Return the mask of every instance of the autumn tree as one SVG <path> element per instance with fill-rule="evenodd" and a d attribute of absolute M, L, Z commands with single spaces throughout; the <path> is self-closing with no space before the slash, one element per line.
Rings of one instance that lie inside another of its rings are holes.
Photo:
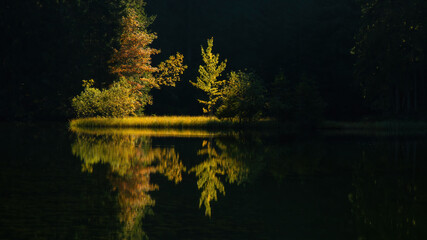
<path fill-rule="evenodd" d="M 170 56 L 168 60 L 160 63 L 158 67 L 152 66 L 152 56 L 161 52 L 149 46 L 158 36 L 154 33 L 149 33 L 143 21 L 142 22 L 133 8 L 127 9 L 127 15 L 122 18 L 122 33 L 120 37 L 120 48 L 115 50 L 110 62 L 111 66 L 111 72 L 121 77 L 125 77 L 133 87 L 134 90 L 141 96 L 140 107 L 144 106 L 151 103 L 151 98 L 148 92 L 153 88 L 160 88 L 161 85 L 174 86 L 176 82 L 180 80 L 180 75 L 184 72 L 187 67 L 183 63 L 183 55 L 178 53 L 174 56 Z"/>
<path fill-rule="evenodd" d="M 213 38 L 207 40 L 208 47 L 205 49 L 201 46 L 201 54 L 205 65 L 199 65 L 199 76 L 196 82 L 189 81 L 192 85 L 200 89 L 206 93 L 208 97 L 208 100 L 204 100 L 198 99 L 198 101 L 206 106 L 203 108 L 203 112 L 212 115 L 215 107 L 221 95 L 221 88 L 224 84 L 225 80 L 218 79 L 221 75 L 221 74 L 225 69 L 227 60 L 222 61 L 224 62 L 219 62 L 219 54 L 212 54 L 213 42 Z"/>

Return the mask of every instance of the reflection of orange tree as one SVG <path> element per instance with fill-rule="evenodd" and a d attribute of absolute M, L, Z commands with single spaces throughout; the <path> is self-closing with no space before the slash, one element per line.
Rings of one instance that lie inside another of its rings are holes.
<path fill-rule="evenodd" d="M 150 196 L 148 192 L 158 189 L 158 186 L 150 183 L 150 174 L 157 173 L 165 175 L 168 179 L 177 183 L 182 180 L 182 172 L 186 170 L 173 148 L 152 148 L 149 138 L 121 135 L 101 135 L 99 136 L 79 134 L 76 141 L 72 146 L 73 154 L 79 157 L 83 160 L 82 171 L 92 172 L 95 164 L 100 163 L 109 164 L 112 172 L 110 178 L 114 187 L 118 192 L 118 200 L 121 208 L 120 219 L 125 225 L 125 235 L 129 237 L 136 234 L 140 236 L 143 234 L 138 226 L 142 218 L 150 209 L 149 207 L 154 206 L 155 202 Z"/>
<path fill-rule="evenodd" d="M 199 208 L 203 204 L 205 207 L 205 215 L 211 216 L 211 208 L 210 204 L 212 200 L 218 201 L 217 200 L 218 191 L 224 195 L 225 195 L 225 189 L 220 177 L 225 175 L 229 183 L 235 183 L 239 184 L 247 178 L 248 170 L 243 163 L 239 161 L 235 158 L 231 158 L 228 154 L 227 145 L 223 144 L 217 139 L 216 146 L 219 150 L 219 152 L 211 141 L 203 141 L 202 148 L 198 153 L 198 155 L 207 156 L 206 160 L 189 170 L 189 172 L 195 172 L 195 174 L 198 178 L 197 184 L 199 189 L 202 189 L 201 195 L 199 203 Z"/>

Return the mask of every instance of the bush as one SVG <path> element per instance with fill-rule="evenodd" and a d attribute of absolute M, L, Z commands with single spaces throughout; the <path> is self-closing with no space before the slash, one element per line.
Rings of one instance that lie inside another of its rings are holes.
<path fill-rule="evenodd" d="M 93 80 L 83 81 L 84 91 L 79 95 L 72 99 L 72 105 L 78 117 L 93 117 L 97 116 L 106 117 L 121 117 L 133 115 L 137 109 L 143 107 L 143 103 L 138 98 L 130 84 L 129 84 L 125 78 L 121 78 L 119 82 L 114 82 L 108 89 L 100 90 L 96 88 L 92 87 L 93 83 Z"/>
<path fill-rule="evenodd" d="M 244 120 L 253 120 L 260 117 L 264 108 L 265 102 L 265 96 L 264 98 L 265 89 L 260 78 L 253 73 L 248 73 L 240 71 L 238 72 L 231 72 L 224 88 L 221 93 L 221 104 L 216 113 L 219 118 L 230 118 L 237 117 Z"/>
<path fill-rule="evenodd" d="M 80 95 L 77 96 L 72 99 L 72 106 L 78 117 L 92 117 L 97 116 L 97 115 L 99 111 L 99 105 L 100 105 L 99 101 L 101 93 L 102 92 L 98 89 L 93 87 L 92 86 L 94 82 L 92 79 L 87 81 L 83 79 L 83 86 L 85 87 L 84 91 L 82 91 Z"/>

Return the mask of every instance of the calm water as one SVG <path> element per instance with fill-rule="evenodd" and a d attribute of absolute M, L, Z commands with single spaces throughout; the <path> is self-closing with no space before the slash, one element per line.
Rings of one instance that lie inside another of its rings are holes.
<path fill-rule="evenodd" d="M 260 133 L 220 133 L 165 131 L 69 131 L 65 124 L 46 124 L 22 125 L 3 124 L 1 128 L 1 152 L 0 239 L 329 239 L 427 239 L 427 136 L 374 136 L 323 134 L 307 137 Z"/>

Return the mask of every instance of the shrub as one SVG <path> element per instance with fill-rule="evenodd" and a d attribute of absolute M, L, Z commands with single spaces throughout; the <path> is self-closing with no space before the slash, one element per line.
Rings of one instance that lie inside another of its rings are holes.
<path fill-rule="evenodd" d="M 92 78 L 91 80 L 83 80 L 83 85 L 85 89 L 81 92 L 81 94 L 77 96 L 72 99 L 72 106 L 77 115 L 77 117 L 92 117 L 97 116 L 99 109 L 99 105 L 100 105 L 99 101 L 101 93 L 102 92 L 98 89 L 93 87 L 92 86 L 94 82 Z"/>
<path fill-rule="evenodd" d="M 230 118 L 237 117 L 244 120 L 253 120 L 260 117 L 264 108 L 265 102 L 265 96 L 264 98 L 265 89 L 260 78 L 253 73 L 248 73 L 240 71 L 236 72 L 231 72 L 224 88 L 221 93 L 221 104 L 216 113 L 219 118 Z"/>
<path fill-rule="evenodd" d="M 118 82 L 114 82 L 108 89 L 100 90 L 96 88 L 92 87 L 93 83 L 93 80 L 85 81 L 83 85 L 85 88 L 80 95 L 77 96 L 72 99 L 72 105 L 78 117 L 93 117 L 97 116 L 106 117 L 121 117 L 133 115 L 137 109 L 144 106 L 145 101 L 141 101 L 131 86 L 123 76 Z"/>

